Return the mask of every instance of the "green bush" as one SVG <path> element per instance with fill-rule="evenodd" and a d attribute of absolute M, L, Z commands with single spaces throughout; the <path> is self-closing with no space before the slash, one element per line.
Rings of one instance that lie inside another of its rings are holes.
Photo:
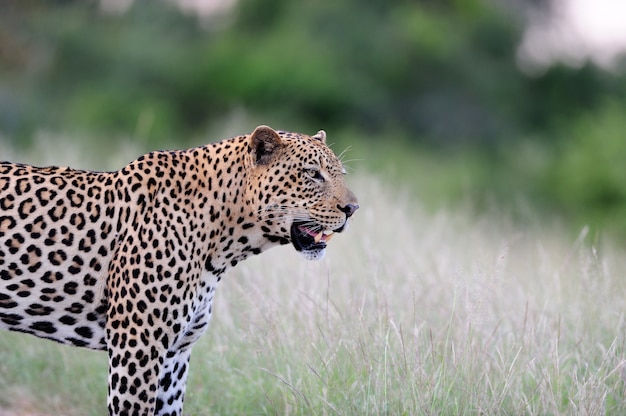
<path fill-rule="evenodd" d="M 601 110 L 571 121 L 564 129 L 562 138 L 546 176 L 546 192 L 550 193 L 563 211 L 574 217 L 577 221 L 626 235 L 626 121 L 624 105 L 616 101 L 609 101 L 602 106 Z"/>

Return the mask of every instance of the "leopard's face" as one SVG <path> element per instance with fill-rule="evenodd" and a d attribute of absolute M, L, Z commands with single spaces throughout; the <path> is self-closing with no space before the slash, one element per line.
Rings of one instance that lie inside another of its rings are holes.
<path fill-rule="evenodd" d="M 264 224 L 261 228 L 268 238 L 276 239 L 284 243 L 289 243 L 307 259 L 319 259 L 323 257 L 327 245 L 334 233 L 343 231 L 358 206 L 357 198 L 348 188 L 344 179 L 345 170 L 341 162 L 325 143 L 326 135 L 323 130 L 312 136 L 281 132 L 275 132 L 271 129 L 262 131 L 259 137 L 267 139 L 257 142 L 252 151 L 256 164 L 254 171 L 255 195 L 259 221 Z"/>

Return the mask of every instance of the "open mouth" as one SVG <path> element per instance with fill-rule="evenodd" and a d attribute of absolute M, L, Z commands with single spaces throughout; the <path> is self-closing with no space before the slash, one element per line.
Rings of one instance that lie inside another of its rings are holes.
<path fill-rule="evenodd" d="M 334 231 L 323 230 L 321 226 L 315 225 L 308 225 L 308 223 L 300 222 L 295 222 L 291 227 L 291 239 L 294 246 L 297 251 L 303 251 L 322 250 L 326 248 L 328 242 L 334 235 Z"/>

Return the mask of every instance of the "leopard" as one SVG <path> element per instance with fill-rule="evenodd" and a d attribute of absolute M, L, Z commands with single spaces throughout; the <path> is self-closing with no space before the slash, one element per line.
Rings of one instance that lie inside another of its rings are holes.
<path fill-rule="evenodd" d="M 330 239 L 346 229 L 359 205 L 355 194 L 346 186 L 344 165 L 328 144 L 324 130 L 312 135 L 282 131 L 261 124 L 248 134 L 188 149 L 153 151 L 140 157 L 117 171 L 93 171 L 54 166 L 40 167 L 20 163 L 0 162 L 0 328 L 22 332 L 68 345 L 108 352 L 108 390 L 106 403 L 108 415 L 182 415 L 192 347 L 209 326 L 216 289 L 226 272 L 247 258 L 275 246 L 290 245 L 308 261 L 323 258 Z"/>

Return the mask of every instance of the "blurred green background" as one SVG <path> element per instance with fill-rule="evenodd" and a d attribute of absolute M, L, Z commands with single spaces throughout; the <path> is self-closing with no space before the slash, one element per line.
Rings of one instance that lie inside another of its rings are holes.
<path fill-rule="evenodd" d="M 512 0 L 501 2 L 482 0 L 302 0 L 247 0 L 205 3 L 225 6 L 211 14 L 199 15 L 170 1 L 76 1 L 0 0 L 0 140 L 16 148 L 32 147 L 39 132 L 55 132 L 93 142 L 94 150 L 132 140 L 145 144 L 146 149 L 190 146 L 250 131 L 257 124 L 268 124 L 276 128 L 312 133 L 325 128 L 337 153 L 350 146 L 350 167 L 385 176 L 413 194 L 428 207 L 461 205 L 469 211 L 501 210 L 521 221 L 563 221 L 574 234 L 584 225 L 591 226 L 595 236 L 608 234 L 626 240 L 626 82 L 620 64 L 609 71 L 584 60 L 573 68 L 558 63 L 538 71 L 521 71 L 518 51 L 531 9 L 549 15 L 552 4 L 546 0 Z"/>

